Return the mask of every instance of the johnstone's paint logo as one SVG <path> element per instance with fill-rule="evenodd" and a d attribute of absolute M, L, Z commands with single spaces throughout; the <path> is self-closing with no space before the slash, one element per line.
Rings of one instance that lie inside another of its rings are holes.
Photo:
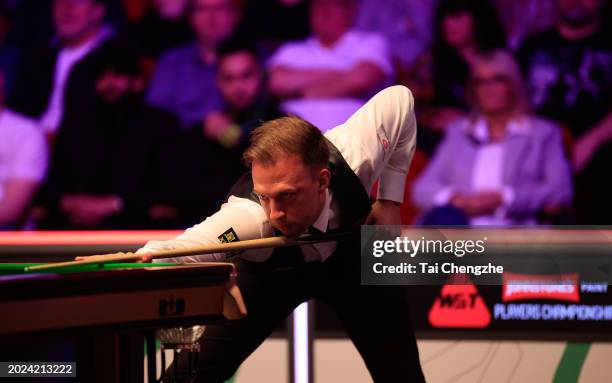
<path fill-rule="evenodd" d="M 439 297 L 437 297 L 429 313 L 428 318 L 431 326 L 439 328 L 485 328 L 491 323 L 491 314 L 475 285 L 470 283 L 459 285 L 448 284 L 443 286 Z"/>
<path fill-rule="evenodd" d="M 557 300 L 573 302 L 580 302 L 578 275 L 577 273 L 558 274 L 548 275 L 535 275 L 511 273 L 504 273 L 503 277 L 502 300 L 504 302 L 524 300 L 542 299 L 547 300 Z"/>

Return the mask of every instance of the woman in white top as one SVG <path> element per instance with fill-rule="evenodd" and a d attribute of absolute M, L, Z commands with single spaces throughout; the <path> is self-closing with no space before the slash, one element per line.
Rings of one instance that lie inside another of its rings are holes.
<path fill-rule="evenodd" d="M 427 168 L 415 184 L 413 192 L 414 202 L 425 211 L 424 224 L 509 225 L 535 223 L 540 213 L 569 205 L 572 197 L 572 189 L 570 168 L 563 149 L 559 127 L 531 115 L 520 70 L 510 54 L 502 50 L 496 50 L 478 58 L 473 66 L 467 89 L 472 112 L 470 116 L 449 126 L 445 137 Z"/>

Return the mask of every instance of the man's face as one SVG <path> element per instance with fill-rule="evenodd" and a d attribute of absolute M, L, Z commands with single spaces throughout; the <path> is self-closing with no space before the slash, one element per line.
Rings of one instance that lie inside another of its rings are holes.
<path fill-rule="evenodd" d="M 157 11 L 158 15 L 163 19 L 172 20 L 176 20 L 181 19 L 184 15 L 188 5 L 188 0 L 153 0 L 153 5 Z"/>
<path fill-rule="evenodd" d="M 81 38 L 102 22 L 105 10 L 104 6 L 92 0 L 54 0 L 52 11 L 55 30 L 60 40 L 70 43 L 70 42 Z"/>
<path fill-rule="evenodd" d="M 100 77 L 96 83 L 96 90 L 99 96 L 105 101 L 109 103 L 114 103 L 120 101 L 123 97 L 132 92 L 132 79 L 130 75 L 124 74 L 111 70 L 106 70 Z"/>
<path fill-rule="evenodd" d="M 466 11 L 453 14 L 449 14 L 443 17 L 441 26 L 443 37 L 447 44 L 455 48 L 461 48 L 467 45 L 474 40 L 474 21 L 472 15 Z"/>
<path fill-rule="evenodd" d="M 239 19 L 239 12 L 236 6 L 232 0 L 193 0 L 193 3 L 190 16 L 191 24 L 198 40 L 204 42 L 211 44 L 217 44 L 226 39 L 232 34 L 238 23 Z"/>
<path fill-rule="evenodd" d="M 495 67 L 495 65 L 490 63 L 478 63 L 472 66 L 476 102 L 480 110 L 486 114 L 497 114 L 511 111 L 515 102 L 510 77 L 499 68 Z"/>
<path fill-rule="evenodd" d="M 334 41 L 338 39 L 352 27 L 356 14 L 356 4 L 355 0 L 312 0 L 310 8 L 310 25 L 313 32 L 320 40 L 327 41 Z"/>
<path fill-rule="evenodd" d="M 325 191 L 329 184 L 330 176 L 329 169 L 315 169 L 304 164 L 302 160 L 296 155 L 288 155 L 278 160 L 273 164 L 262 164 L 254 161 L 252 165 L 252 175 L 255 193 L 259 196 L 261 204 L 273 227 L 281 231 L 285 236 L 296 237 L 306 232 L 319 216 L 325 200 Z"/>
<path fill-rule="evenodd" d="M 602 0 L 558 0 L 558 5 L 559 15 L 563 22 L 572 26 L 579 27 L 587 25 L 595 21 L 599 18 L 602 2 Z"/>
<path fill-rule="evenodd" d="M 256 101 L 261 89 L 262 83 L 262 73 L 256 57 L 248 51 L 232 53 L 224 57 L 219 61 L 218 78 L 218 85 L 225 100 L 233 110 L 245 110 L 252 106 Z"/>

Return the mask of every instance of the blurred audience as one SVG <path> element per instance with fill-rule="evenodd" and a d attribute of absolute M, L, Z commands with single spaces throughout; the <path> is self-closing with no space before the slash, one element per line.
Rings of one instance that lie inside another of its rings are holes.
<path fill-rule="evenodd" d="M 430 46 L 432 33 L 431 20 L 438 0 L 427 1 L 415 0 L 388 0 L 384 1 L 374 0 L 361 0 L 359 13 L 356 23 L 357 29 L 382 33 L 388 42 L 389 50 L 397 70 L 401 73 L 414 65 L 416 60 Z"/>
<path fill-rule="evenodd" d="M 603 0 L 241 0 L 0 0 L 0 119 L 0 228 L 31 227 L 33 217 L 45 228 L 106 228 L 183 227 L 217 210 L 232 182 L 245 170 L 240 157 L 253 127 L 286 113 L 301 116 L 325 131 L 343 122 L 376 91 L 395 82 L 409 86 L 415 96 L 419 133 L 419 154 L 425 171 L 419 176 L 419 160 L 412 170 L 417 182 L 406 184 L 406 191 L 423 211 L 424 223 L 487 224 L 557 223 L 606 224 L 612 213 L 612 183 L 607 182 L 606 171 L 612 160 L 612 46 L 609 23 L 612 2 Z M 528 90 L 524 91 L 521 78 L 505 46 L 515 50 Z"/>
<path fill-rule="evenodd" d="M 531 89 L 531 100 L 537 112 L 558 122 L 569 129 L 574 139 L 573 150 L 573 165 L 577 174 L 576 187 L 576 203 L 581 224 L 606 224 L 612 214 L 612 185 L 606 180 L 612 158 L 612 42 L 609 25 L 603 17 L 604 0 L 558 0 L 559 13 L 555 27 L 526 41 L 519 55 Z"/>
<path fill-rule="evenodd" d="M 358 0 L 311 0 L 310 5 L 310 25 L 313 35 L 304 41 L 284 44 L 269 61 L 270 77 L 270 89 L 273 95 L 283 100 L 282 107 L 285 112 L 297 115 L 308 120 L 323 131 L 327 130 L 342 123 L 361 106 L 366 98 L 387 83 L 393 71 L 384 38 L 378 34 L 358 31 L 352 28 L 358 11 Z"/>
<path fill-rule="evenodd" d="M 248 139 L 248 134 L 262 122 L 276 118 L 280 116 L 276 103 L 268 96 L 265 86 L 264 71 L 258 59 L 258 54 L 254 44 L 238 40 L 231 40 L 222 45 L 219 50 L 219 64 L 217 76 L 217 82 L 223 98 L 225 106 L 223 111 L 209 113 L 204 126 L 204 135 L 208 138 L 217 141 L 229 149 L 239 147 L 241 152 Z"/>
<path fill-rule="evenodd" d="M 160 55 L 166 51 L 193 40 L 193 34 L 189 26 L 187 19 L 187 13 L 190 0 L 153 0 L 152 5 L 146 13 L 136 22 L 127 26 L 126 34 L 139 57 L 140 65 L 149 78 L 154 69 L 155 64 Z"/>
<path fill-rule="evenodd" d="M 25 224 L 30 204 L 40 184 L 44 179 L 47 166 L 47 148 L 42 131 L 34 121 L 5 108 L 4 103 L 4 75 L 0 70 L 0 230 L 21 228 Z"/>
<path fill-rule="evenodd" d="M 519 67 L 510 54 L 500 50 L 496 50 L 474 59 L 466 96 L 471 106 L 471 115 L 454 123 L 447 128 L 446 136 L 426 169 L 415 185 L 413 191 L 414 202 L 425 211 L 423 223 L 432 225 L 449 224 L 496 225 L 535 224 L 542 213 L 555 216 L 570 204 L 572 196 L 571 174 L 562 143 L 559 127 L 531 115 Z"/>
<path fill-rule="evenodd" d="M 75 98 L 81 96 L 74 88 L 84 86 L 83 82 L 94 81 L 87 74 L 98 58 L 96 54 L 113 33 L 111 28 L 103 24 L 106 7 L 104 0 L 52 0 L 52 14 L 55 31 L 55 36 L 49 48 L 26 54 L 8 104 L 15 110 L 38 120 L 47 135 L 55 135 L 64 117 L 66 103 L 70 98 L 71 91 Z M 79 72 L 83 73 L 79 81 L 74 80 Z"/>
<path fill-rule="evenodd" d="M 188 223 L 198 223 L 202 216 L 211 214 L 218 209 L 235 180 L 247 170 L 241 162 L 242 153 L 248 144 L 249 133 L 263 121 L 279 117 L 279 113 L 275 103 L 267 94 L 263 69 L 254 46 L 246 41 L 233 39 L 222 44 L 219 48 L 217 82 L 224 101 L 224 108 L 217 112 L 210 113 L 203 128 L 196 127 L 184 137 L 182 148 L 177 155 L 177 160 L 182 165 L 175 170 L 180 180 L 189 180 L 189 182 L 178 182 L 175 186 L 182 196 L 182 214 L 189 219 Z"/>
<path fill-rule="evenodd" d="M 52 12 L 52 0 L 18 0 L 14 1 L 4 1 L 5 6 L 12 15 L 11 39 L 19 49 L 29 51 L 35 49 L 48 47 L 50 42 L 50 37 L 55 35 L 53 20 L 50 16 Z"/>
<path fill-rule="evenodd" d="M 216 82 L 217 49 L 219 44 L 230 37 L 235 32 L 241 17 L 242 9 L 240 0 L 192 0 L 189 4 L 189 20 L 196 37 L 196 41 L 182 47 L 171 50 L 162 56 L 157 64 L 146 98 L 147 102 L 154 106 L 167 110 L 177 116 L 183 129 L 187 131 L 194 125 L 203 126 L 206 117 L 210 112 L 220 110 L 222 106 L 222 101 Z"/>
<path fill-rule="evenodd" d="M 419 104 L 419 122 L 421 127 L 433 129 L 434 132 L 440 132 L 452 122 L 464 116 L 468 109 L 465 93 L 465 88 L 471 64 L 480 53 L 505 46 L 505 35 L 496 10 L 488 0 L 441 0 L 437 9 L 434 22 L 434 42 L 430 53 L 420 58 L 406 84 L 412 89 Z"/>
<path fill-rule="evenodd" d="M 169 113 L 142 104 L 144 80 L 130 54 L 120 46 L 115 46 L 109 50 L 95 77 L 94 97 L 85 97 L 72 105 L 76 110 L 70 110 L 56 139 L 49 175 L 39 199 L 45 209 L 40 219 L 40 227 L 56 229 L 102 229 L 168 227 L 178 219 L 177 212 L 173 205 L 179 198 L 175 198 L 173 189 L 176 181 L 171 176 L 174 165 L 172 160 L 179 131 L 178 123 Z"/>
<path fill-rule="evenodd" d="M 285 42 L 295 40 L 300 40 L 308 37 L 310 31 L 308 21 L 308 0 L 251 0 L 246 2 L 243 30 L 248 31 L 248 35 L 260 43 L 264 50 L 264 54 L 272 53 L 279 45 Z"/>
<path fill-rule="evenodd" d="M 557 13 L 556 0 L 493 0 L 499 12 L 507 33 L 507 44 L 510 49 L 515 50 L 520 46 L 525 39 L 533 35 L 548 29 L 554 25 Z"/>

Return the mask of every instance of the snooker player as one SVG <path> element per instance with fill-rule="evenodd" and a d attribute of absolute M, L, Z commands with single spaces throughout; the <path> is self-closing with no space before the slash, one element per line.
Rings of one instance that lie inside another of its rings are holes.
<path fill-rule="evenodd" d="M 405 181 L 415 147 L 416 131 L 413 96 L 405 86 L 393 86 L 378 93 L 343 124 L 323 134 L 310 123 L 295 117 L 285 117 L 266 122 L 253 131 L 249 147 L 242 157 L 251 170 L 236 183 L 219 211 L 174 239 L 166 241 L 151 241 L 138 251 L 146 262 L 150 260 L 148 254 L 156 251 L 186 248 L 214 243 L 261 238 L 282 234 L 294 238 L 305 233 L 323 233 L 333 230 L 348 230 L 362 224 L 400 224 L 399 207 L 403 199 Z M 198 381 L 222 382 L 231 377 L 240 365 L 298 305 L 310 299 L 321 299 L 333 308 L 362 357 L 375 382 L 424 382 L 408 309 L 406 291 L 400 286 L 362 286 L 360 282 L 360 249 L 359 233 L 352 237 L 332 242 L 273 249 L 248 250 L 238 255 L 213 254 L 161 260 L 177 262 L 198 262 L 230 259 L 238 270 L 237 283 L 243 294 L 248 311 L 247 318 L 208 326 L 202 339 Z M 367 193 L 378 179 L 378 199 L 372 204 Z"/>

